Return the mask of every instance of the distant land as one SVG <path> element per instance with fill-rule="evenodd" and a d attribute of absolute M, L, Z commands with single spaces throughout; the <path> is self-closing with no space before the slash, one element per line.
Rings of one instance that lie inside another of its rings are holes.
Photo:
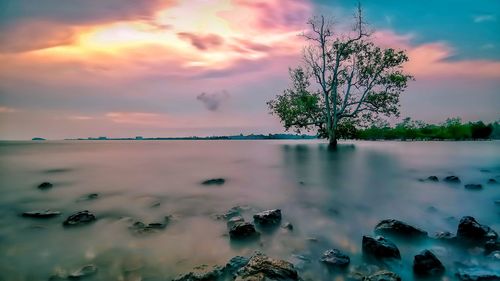
<path fill-rule="evenodd" d="M 67 140 L 140 140 L 203 140 L 254 140 L 293 139 L 315 139 L 319 138 L 315 135 L 297 134 L 270 134 L 266 135 L 262 134 L 252 134 L 248 135 L 238 134 L 240 135 L 220 136 L 213 136 L 201 137 L 197 136 L 181 137 L 146 137 L 138 136 L 134 137 L 114 138 L 109 138 L 105 136 L 70 139 L 64 139 Z"/>

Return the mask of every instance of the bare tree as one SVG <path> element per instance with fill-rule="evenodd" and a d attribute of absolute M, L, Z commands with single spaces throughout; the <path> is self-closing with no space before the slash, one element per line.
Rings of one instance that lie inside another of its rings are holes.
<path fill-rule="evenodd" d="M 409 59 L 404 51 L 397 51 L 391 48 L 384 49 L 375 45 L 371 40 L 371 34 L 366 29 L 366 25 L 363 20 L 361 5 L 358 5 L 352 32 L 348 33 L 336 32 L 334 23 L 323 16 L 316 17 L 308 21 L 309 30 L 302 35 L 310 43 L 304 50 L 303 56 L 304 64 L 294 69 L 290 69 L 290 75 L 292 82 L 292 87 L 286 90 L 268 103 L 271 113 L 277 115 L 281 120 L 286 130 L 293 128 L 298 134 L 303 130 L 317 129 L 320 136 L 329 139 L 330 146 L 335 147 L 338 139 L 345 132 L 341 129 L 353 126 L 362 126 L 374 121 L 380 116 L 399 115 L 399 96 L 407 88 L 407 81 L 413 78 L 402 70 L 402 65 Z"/>

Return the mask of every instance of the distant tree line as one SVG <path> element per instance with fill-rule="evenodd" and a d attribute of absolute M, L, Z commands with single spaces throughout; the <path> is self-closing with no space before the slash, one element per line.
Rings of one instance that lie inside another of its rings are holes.
<path fill-rule="evenodd" d="M 340 137 L 346 139 L 379 140 L 393 140 L 397 139 L 406 140 L 469 140 L 492 139 L 500 139 L 500 123 L 494 122 L 486 125 L 483 121 L 463 123 L 460 118 L 450 118 L 440 124 L 428 124 L 422 121 L 413 120 L 409 117 L 391 127 L 387 122 L 378 123 L 366 128 L 358 128 L 353 124 L 347 123 L 343 123 L 339 129 Z"/>

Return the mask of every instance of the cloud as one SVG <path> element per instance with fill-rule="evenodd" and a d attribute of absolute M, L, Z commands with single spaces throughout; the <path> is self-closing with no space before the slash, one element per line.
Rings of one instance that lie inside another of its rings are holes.
<path fill-rule="evenodd" d="M 215 34 L 200 35 L 187 32 L 179 32 L 178 34 L 177 32 L 178 37 L 184 40 L 188 40 L 194 47 L 200 50 L 204 50 L 212 48 L 215 48 L 222 45 L 224 43 L 224 39 L 222 37 Z"/>
<path fill-rule="evenodd" d="M 221 91 L 223 92 L 211 93 L 213 94 L 208 94 L 204 92 L 197 96 L 196 99 L 202 102 L 206 108 L 210 111 L 216 111 L 219 109 L 223 102 L 227 100 L 230 96 L 226 91 Z"/>
<path fill-rule="evenodd" d="M 473 21 L 476 23 L 489 22 L 495 22 L 496 20 L 496 16 L 489 14 L 485 14 L 481 15 L 477 15 L 473 17 Z"/>
<path fill-rule="evenodd" d="M 18 111 L 17 109 L 4 106 L 0 106 L 0 113 L 13 113 Z"/>

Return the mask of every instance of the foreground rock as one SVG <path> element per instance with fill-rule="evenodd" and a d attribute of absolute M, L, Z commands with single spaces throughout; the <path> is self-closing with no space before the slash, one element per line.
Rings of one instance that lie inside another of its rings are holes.
<path fill-rule="evenodd" d="M 404 238 L 424 238 L 428 236 L 427 232 L 418 228 L 412 226 L 404 222 L 397 220 L 391 219 L 387 219 L 379 222 L 375 227 L 375 232 L 379 234 L 389 235 L 394 236 L 398 236 Z"/>
<path fill-rule="evenodd" d="M 340 251 L 341 250 L 335 249 L 331 249 L 333 250 L 327 250 L 323 255 L 320 260 L 320 261 L 329 266 L 339 268 L 345 268 L 349 265 L 350 261 L 350 257 Z"/>
<path fill-rule="evenodd" d="M 49 189 L 53 187 L 53 184 L 49 182 L 44 182 L 38 185 L 38 187 L 39 189 L 44 190 Z"/>
<path fill-rule="evenodd" d="M 498 238 L 498 234 L 492 229 L 488 226 L 482 225 L 475 220 L 475 218 L 469 216 L 465 216 L 460 220 L 457 231 L 457 239 L 466 242 L 476 244 L 480 244 L 484 243 L 488 241 L 496 241 Z"/>
<path fill-rule="evenodd" d="M 68 276 L 68 279 L 79 279 L 90 276 L 96 274 L 98 270 L 96 266 L 92 264 L 88 264 L 90 265 L 86 265 L 72 273 Z"/>
<path fill-rule="evenodd" d="M 45 210 L 43 211 L 30 211 L 22 213 L 23 218 L 24 217 L 39 218 L 52 218 L 60 215 L 62 213 L 58 211 Z"/>
<path fill-rule="evenodd" d="M 260 225 L 265 226 L 274 226 L 280 224 L 282 218 L 281 211 L 280 209 L 275 209 L 271 210 L 268 210 L 258 213 L 253 216 L 255 222 Z"/>
<path fill-rule="evenodd" d="M 190 272 L 175 279 L 172 281 L 212 281 L 223 280 L 223 268 L 219 266 L 210 267 L 206 265 L 202 265 L 195 268 Z"/>
<path fill-rule="evenodd" d="M 439 276 L 443 274 L 445 270 L 444 266 L 441 262 L 433 253 L 428 250 L 425 250 L 415 256 L 413 264 L 413 270 L 416 275 L 425 276 Z"/>
<path fill-rule="evenodd" d="M 381 236 L 374 237 L 368 236 L 363 236 L 362 241 L 362 248 L 363 254 L 372 257 L 379 259 L 390 258 L 401 259 L 400 251 L 394 243 L 388 240 Z"/>
<path fill-rule="evenodd" d="M 238 271 L 236 280 L 240 281 L 277 280 L 299 280 L 298 274 L 293 265 L 289 262 L 282 260 L 273 259 L 261 253 L 258 253 L 251 257 L 247 264 Z"/>
<path fill-rule="evenodd" d="M 252 223 L 241 221 L 237 222 L 236 222 L 230 227 L 229 234 L 231 239 L 239 240 L 256 238 L 260 236 L 260 233 L 256 231 L 255 227 Z"/>
<path fill-rule="evenodd" d="M 484 187 L 480 184 L 466 184 L 464 187 L 469 190 L 480 190 Z"/>
<path fill-rule="evenodd" d="M 457 273 L 455 274 L 460 280 L 465 281 L 489 281 L 500 280 L 500 272 L 497 270 L 492 270 L 487 268 L 479 267 L 468 267 L 470 268 L 466 268 L 458 269 Z"/>
<path fill-rule="evenodd" d="M 86 210 L 85 211 L 81 211 L 74 214 L 68 217 L 63 223 L 64 226 L 74 226 L 85 225 L 94 222 L 96 219 L 95 215 Z"/>
<path fill-rule="evenodd" d="M 460 177 L 454 176 L 448 176 L 444 178 L 443 181 L 450 183 L 459 183 L 462 181 L 458 178 Z"/>
<path fill-rule="evenodd" d="M 222 178 L 215 178 L 213 179 L 209 179 L 202 182 L 201 184 L 206 185 L 222 185 L 224 184 L 226 180 Z"/>
<path fill-rule="evenodd" d="M 386 270 L 382 270 L 377 272 L 372 275 L 364 277 L 363 280 L 364 281 L 400 281 L 402 280 L 400 276 L 393 272 Z"/>

